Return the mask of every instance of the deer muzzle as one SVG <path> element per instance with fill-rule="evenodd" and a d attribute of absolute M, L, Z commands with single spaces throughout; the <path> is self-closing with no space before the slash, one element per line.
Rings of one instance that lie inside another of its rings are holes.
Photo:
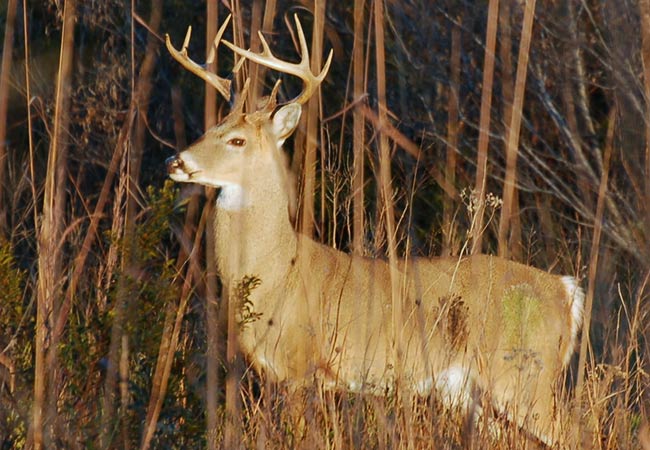
<path fill-rule="evenodd" d="M 166 160 L 166 166 L 168 174 L 173 180 L 178 181 L 188 181 L 189 175 L 187 172 L 184 161 L 177 155 L 170 157 Z"/>
<path fill-rule="evenodd" d="M 184 172 L 184 165 L 183 160 L 176 155 L 166 158 L 165 164 L 166 163 L 167 172 L 171 175 L 180 172 Z"/>

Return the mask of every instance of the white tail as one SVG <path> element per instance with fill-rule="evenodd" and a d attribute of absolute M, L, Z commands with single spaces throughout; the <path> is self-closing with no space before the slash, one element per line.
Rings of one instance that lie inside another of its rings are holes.
<path fill-rule="evenodd" d="M 492 407 L 547 444 L 557 443 L 561 435 L 554 388 L 574 351 L 582 319 L 583 292 L 574 278 L 552 275 L 532 267 L 487 255 L 458 258 L 414 258 L 398 262 L 403 305 L 401 329 L 394 331 L 389 270 L 387 261 L 346 254 L 321 244 L 294 231 L 289 218 L 288 169 L 281 145 L 297 126 L 303 104 L 324 77 L 332 57 L 318 76 L 311 74 L 305 37 L 296 18 L 302 55 L 300 64 L 287 64 L 274 57 L 262 37 L 264 51 L 259 55 L 224 43 L 244 58 L 302 78 L 306 89 L 296 100 L 277 109 L 275 101 L 276 88 L 263 109 L 244 114 L 242 92 L 231 114 L 190 147 L 167 161 L 169 175 L 174 180 L 220 187 L 215 217 L 217 265 L 224 283 L 239 302 L 240 346 L 255 367 L 273 378 L 300 387 L 317 377 L 328 387 L 382 394 L 393 388 L 398 374 L 401 388 L 423 396 L 435 388 L 450 406 L 469 404 L 475 391 L 486 392 Z M 196 73 L 203 69 L 188 59 L 184 48 L 178 53 L 167 42 L 173 56 Z M 396 331 L 401 335 L 401 355 L 394 351 Z M 218 80 L 217 75 L 198 74 L 206 80 Z"/>

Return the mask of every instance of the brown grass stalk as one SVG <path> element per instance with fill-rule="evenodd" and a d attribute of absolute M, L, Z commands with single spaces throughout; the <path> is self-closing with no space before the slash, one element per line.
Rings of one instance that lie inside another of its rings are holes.
<path fill-rule="evenodd" d="M 648 395 L 647 391 L 650 386 L 644 382 L 644 377 L 647 379 L 650 375 L 641 369 L 644 365 L 642 354 L 643 350 L 641 340 L 641 336 L 643 336 L 643 326 L 644 313 L 642 309 L 642 305 L 647 298 L 646 293 L 648 289 L 650 280 L 650 270 L 648 270 L 640 285 L 635 299 L 634 308 L 631 314 L 631 319 L 628 315 L 629 331 L 629 339 L 624 358 L 624 365 L 623 369 L 625 384 L 624 397 L 619 405 L 625 411 L 629 405 L 634 404 L 631 400 L 633 394 L 639 397 L 633 402 L 643 405 L 643 401 Z M 628 414 L 623 414 L 624 424 L 623 432 L 627 433 L 626 437 L 628 441 L 632 441 L 632 435 L 634 427 L 632 423 L 634 419 Z M 646 425 L 650 424 L 647 410 L 642 409 L 640 413 L 642 418 L 646 423 Z"/>
<path fill-rule="evenodd" d="M 39 216 L 37 191 L 35 181 L 34 138 L 31 105 L 30 60 L 30 51 L 28 29 L 29 31 L 27 9 L 27 3 L 23 2 L 22 16 L 23 20 L 24 55 L 26 104 L 27 116 L 28 146 L 29 154 L 29 172 L 31 180 L 31 184 L 30 182 L 33 210 L 33 220 L 36 225 Z M 40 433 L 39 439 L 42 443 L 42 420 L 38 427 L 38 432 L 35 427 L 33 419 L 36 414 L 42 415 L 42 405 L 37 405 L 41 410 L 36 410 L 37 407 L 36 397 L 32 398 L 32 422 L 27 434 L 27 440 L 28 447 L 36 448 L 35 441 L 35 434 Z M 43 326 L 43 318 L 39 319 L 38 314 L 39 308 L 44 306 L 37 302 L 37 311 L 36 348 L 43 345 L 42 340 L 44 337 L 39 334 L 39 322 Z M 35 230 L 38 240 L 38 226 Z"/>
<path fill-rule="evenodd" d="M 590 342 L 590 332 L 591 318 L 596 285 L 602 228 L 605 204 L 607 194 L 610 163 L 613 150 L 616 125 L 617 108 L 613 107 L 610 112 L 603 161 L 603 169 L 599 186 L 591 249 L 589 262 L 588 285 L 586 296 L 578 367 L 578 373 L 575 391 L 574 423 L 578 430 L 576 438 L 580 436 L 580 416 L 582 412 L 582 398 L 587 375 L 585 372 L 588 349 Z"/>
<path fill-rule="evenodd" d="M 258 0 L 253 0 L 251 5 L 250 38 L 249 48 L 257 53 L 261 48 L 261 43 L 259 35 L 255 30 L 262 30 L 262 11 L 264 6 L 262 1 Z M 263 86 L 263 81 L 259 77 L 259 64 L 249 65 L 250 88 L 248 94 L 248 105 L 255 105 L 260 97 Z"/>
<path fill-rule="evenodd" d="M 319 88 L 318 101 L 316 105 L 318 112 L 318 121 L 315 128 L 318 138 L 317 145 L 320 144 L 320 150 L 318 153 L 321 173 L 325 173 L 328 161 L 336 158 L 332 155 L 326 155 L 326 150 L 324 146 L 328 137 L 325 126 L 320 126 L 324 119 L 323 112 L 323 103 Z M 320 210 L 318 227 L 321 235 L 321 242 L 327 242 L 327 236 L 325 223 L 327 215 L 326 211 L 328 202 L 327 195 L 328 186 L 323 177 L 321 177 L 318 187 Z M 318 21 L 314 23 L 314 32 L 317 31 L 316 25 L 318 25 L 319 40 L 319 58 L 312 57 L 312 61 L 317 60 L 319 65 L 315 66 L 317 71 L 321 67 L 325 29 L 325 8 L 326 0 L 324 0 L 319 13 L 321 17 Z M 317 37 L 313 34 L 312 41 Z"/>
<path fill-rule="evenodd" d="M 486 43 L 484 58 L 482 92 L 479 125 L 479 133 L 477 167 L 475 189 L 479 200 L 477 209 L 471 229 L 472 245 L 471 254 L 481 253 L 482 244 L 485 202 L 485 194 L 487 178 L 487 169 L 491 108 L 494 73 L 496 41 L 498 21 L 499 0 L 490 0 L 487 20 Z"/>
<path fill-rule="evenodd" d="M 353 225 L 352 248 L 354 252 L 359 254 L 363 253 L 365 228 L 364 203 L 365 130 L 365 124 L 362 112 L 357 108 L 353 109 L 353 170 L 352 191 L 353 213 Z M 352 61 L 353 67 L 353 101 L 357 102 L 364 94 L 365 79 L 364 38 L 364 20 L 365 0 L 354 0 L 354 36 Z"/>
<path fill-rule="evenodd" d="M 217 305 L 217 277 L 214 256 L 214 231 L 213 220 L 208 220 L 205 229 L 205 235 L 208 246 L 206 250 L 206 271 L 205 276 L 206 290 L 206 316 L 205 320 L 207 341 L 206 378 L 206 442 L 208 450 L 217 450 L 217 445 L 218 422 L 217 403 L 219 387 L 218 364 L 222 344 L 219 340 L 219 329 Z M 204 129 L 208 129 L 217 124 L 217 91 L 206 82 L 205 87 L 204 118 Z M 207 28 L 206 33 L 206 59 L 217 31 L 218 19 L 218 0 L 207 0 L 206 7 Z M 212 207 L 216 196 L 214 188 L 205 188 L 208 203 L 205 214 L 212 214 Z M 208 66 L 208 70 L 215 72 L 219 61 L 219 56 L 216 52 L 214 61 Z M 198 203 L 198 197 L 195 196 L 192 201 Z"/>
<path fill-rule="evenodd" d="M 261 48 L 259 36 L 255 30 L 259 30 L 264 33 L 272 31 L 273 21 L 276 14 L 276 0 L 264 1 L 254 0 L 252 7 L 252 16 L 250 29 L 254 31 L 250 34 L 250 48 L 254 51 L 258 52 Z M 249 91 L 249 104 L 254 105 L 261 98 L 265 83 L 266 67 L 258 64 L 254 64 L 249 67 L 250 71 L 251 87 Z"/>
<path fill-rule="evenodd" d="M 397 266 L 397 243 L 391 169 L 391 151 L 388 137 L 384 132 L 384 124 L 389 123 L 387 112 L 385 48 L 383 0 L 375 0 L 374 6 L 375 43 L 377 87 L 379 166 L 379 182 L 385 229 L 388 254 L 391 290 L 392 328 L 393 326 L 392 342 L 394 343 L 395 361 L 401 361 L 405 347 L 403 341 L 402 332 L 404 321 L 403 314 L 402 281 Z M 411 412 L 405 399 L 400 398 L 400 405 L 404 415 L 405 429 L 408 445 L 413 442 L 410 416 Z M 395 369 L 398 387 L 403 374 L 402 374 L 398 363 Z"/>
<path fill-rule="evenodd" d="M 238 326 L 236 316 L 236 308 L 235 304 L 236 300 L 230 290 L 231 286 L 223 286 L 221 301 L 228 305 L 226 313 L 227 317 L 226 368 L 227 371 L 225 381 L 225 411 L 226 415 L 224 427 L 224 439 L 223 446 L 226 448 L 239 448 L 242 444 L 242 434 L 243 430 L 241 420 L 242 405 L 241 396 L 241 382 L 243 370 L 241 362 L 242 357 L 238 343 Z M 213 251 L 214 247 L 208 247 L 207 251 Z"/>
<path fill-rule="evenodd" d="M 459 135 L 459 97 L 461 62 L 461 27 L 453 23 L 451 31 L 450 76 L 448 96 L 448 106 L 446 160 L 444 177 L 449 186 L 454 186 L 456 181 L 457 159 L 457 151 Z M 444 197 L 442 226 L 443 232 L 443 255 L 456 255 L 458 250 L 454 244 L 457 234 L 456 227 L 454 222 L 455 198 L 448 195 Z"/>
<path fill-rule="evenodd" d="M 234 44 L 242 48 L 246 47 L 244 39 L 244 31 L 243 14 L 241 14 L 242 9 L 240 4 L 240 0 L 233 0 L 230 4 L 230 13 L 232 14 L 233 38 Z M 236 90 L 238 93 L 242 89 L 245 79 L 248 75 L 248 68 L 247 64 L 244 64 L 238 74 L 235 75 Z"/>
<path fill-rule="evenodd" d="M 7 124 L 8 119 L 7 114 L 8 102 L 9 80 L 12 64 L 12 57 L 14 34 L 14 25 L 16 17 L 18 0 L 8 0 L 6 7 L 6 16 L 4 38 L 0 68 L 0 236 L 6 237 L 7 227 L 7 207 L 5 198 L 7 194 L 5 187 L 7 178 L 6 173 L 8 160 L 7 141 Z"/>
<path fill-rule="evenodd" d="M 315 224 L 314 197 L 317 188 L 316 183 L 316 166 L 318 145 L 317 141 L 321 99 L 319 94 L 315 94 L 307 103 L 305 109 L 306 113 L 304 121 L 305 126 L 304 159 L 302 177 L 302 198 L 300 222 L 300 228 L 302 233 L 307 236 L 312 236 Z M 311 67 L 317 69 L 322 67 L 322 56 L 326 0 L 314 0 L 314 20 L 312 34 L 312 40 L 310 49 L 311 55 Z"/>
<path fill-rule="evenodd" d="M 234 303 L 229 291 L 233 286 L 224 285 L 221 294 L 221 304 L 226 306 L 221 308 L 221 316 L 217 321 L 226 327 L 225 357 L 226 373 L 224 382 L 225 386 L 225 400 L 224 408 L 225 412 L 224 435 L 222 446 L 226 448 L 236 448 L 241 447 L 242 439 L 242 429 L 240 420 L 242 409 L 240 381 L 242 377 L 241 356 L 238 343 L 238 330 Z M 232 8 L 235 45 L 244 46 L 244 30 L 240 12 L 241 8 L 239 0 L 235 0 L 232 4 Z M 215 234 L 211 230 L 206 238 L 206 255 L 215 255 Z M 209 256 L 207 267 L 208 273 L 217 274 L 216 262 L 213 256 Z M 209 207 L 213 215 L 216 195 L 212 189 L 213 194 L 208 197 Z M 243 77 L 246 71 L 240 71 L 238 90 L 243 84 Z M 246 64 L 242 67 L 246 68 Z"/>
<path fill-rule="evenodd" d="M 31 181 L 30 185 L 33 204 L 33 217 L 34 223 L 38 223 L 38 217 L 39 213 L 37 205 L 37 192 L 35 183 L 34 150 L 34 144 L 32 124 L 31 99 L 30 66 L 30 56 L 29 45 L 27 5 L 23 1 L 23 28 L 24 50 L 24 56 L 25 94 L 27 117 L 28 142 L 29 156 L 29 173 Z"/>
<path fill-rule="evenodd" d="M 214 39 L 217 33 L 218 17 L 218 0 L 206 0 L 206 62 L 213 44 Z M 204 127 L 206 130 L 215 125 L 217 121 L 217 90 L 211 85 L 205 82 L 204 113 Z M 206 65 L 206 69 L 217 74 L 219 55 L 216 51 L 214 60 Z"/>
<path fill-rule="evenodd" d="M 513 4 L 512 0 L 501 0 L 499 15 L 500 41 L 499 49 L 501 64 L 502 112 L 505 140 L 504 153 L 507 153 L 514 98 L 514 87 L 515 81 L 513 77 L 512 46 L 512 28 L 511 24 L 512 16 L 512 8 Z M 521 224 L 519 212 L 519 198 L 518 191 L 516 188 L 511 205 L 510 224 L 510 235 L 507 246 L 511 259 L 521 261 L 522 259 Z"/>
<path fill-rule="evenodd" d="M 180 309 L 180 304 L 177 308 L 176 306 L 168 303 L 166 310 L 159 350 L 154 372 L 152 376 L 151 384 L 152 384 L 147 412 L 143 428 L 142 440 L 140 446 L 140 450 L 145 450 L 149 448 L 155 431 L 160 411 L 160 406 L 162 403 L 168 380 L 168 373 L 165 372 L 168 365 L 168 361 L 173 360 L 173 353 L 176 349 L 176 345 L 173 344 L 174 328 L 174 318 Z M 185 278 L 189 278 L 189 270 Z M 170 349 L 172 354 L 170 359 Z"/>
<path fill-rule="evenodd" d="M 263 3 L 265 4 L 261 30 L 264 32 L 269 32 L 273 31 L 273 23 L 277 13 L 277 0 L 267 0 Z M 257 76 L 261 83 L 263 83 L 265 79 L 265 75 L 268 69 L 264 66 L 260 65 L 256 65 L 257 69 Z"/>
<path fill-rule="evenodd" d="M 526 0 L 520 42 L 511 119 L 507 132 L 506 167 L 504 186 L 503 203 L 498 233 L 498 254 L 503 257 L 508 257 L 508 235 L 512 212 L 519 209 L 513 207 L 515 196 L 516 170 L 522 114 L 523 102 L 525 91 L 528 63 L 535 9 L 536 0 Z"/>
<path fill-rule="evenodd" d="M 40 229 L 37 233 L 38 245 L 38 281 L 35 356 L 34 393 L 31 440 L 33 448 L 37 450 L 50 445 L 46 426 L 50 425 L 56 414 L 55 397 L 50 397 L 48 403 L 47 392 L 57 387 L 48 385 L 48 381 L 55 379 L 56 367 L 47 367 L 46 362 L 48 331 L 51 327 L 56 300 L 60 294 L 61 266 L 60 242 L 64 225 L 65 197 L 65 177 L 67 158 L 67 135 L 69 120 L 70 94 L 74 48 L 74 28 L 76 4 L 74 0 L 67 0 L 64 5 L 63 22 L 55 99 L 54 126 L 48 159 L 43 200 L 42 220 Z"/>

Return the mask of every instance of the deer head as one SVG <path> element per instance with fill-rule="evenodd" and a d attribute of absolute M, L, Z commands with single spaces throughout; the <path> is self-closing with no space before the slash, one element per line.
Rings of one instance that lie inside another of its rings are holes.
<path fill-rule="evenodd" d="M 249 81 L 247 80 L 241 92 L 237 95 L 231 112 L 220 124 L 207 131 L 202 138 L 187 149 L 167 160 L 167 167 L 170 177 L 176 181 L 198 183 L 203 185 L 223 188 L 219 200 L 222 207 L 239 208 L 247 204 L 251 188 L 251 180 L 273 167 L 282 172 L 285 165 L 281 150 L 281 146 L 297 127 L 301 112 L 301 107 L 313 94 L 326 75 L 332 59 L 331 51 L 323 69 L 316 76 L 309 67 L 309 52 L 300 22 L 295 15 L 302 60 L 298 64 L 283 61 L 274 56 L 261 32 L 260 37 L 263 49 L 261 53 L 250 52 L 222 39 L 223 34 L 230 18 L 219 28 L 208 58 L 208 63 L 214 60 L 214 55 L 221 41 L 242 58 L 232 71 L 237 71 L 245 59 L 297 77 L 303 80 L 304 90 L 295 98 L 278 109 L 277 104 L 278 81 L 269 96 L 260 108 L 249 113 L 243 112 Z M 190 26 L 181 50 L 176 50 L 166 35 L 166 43 L 171 55 L 186 68 L 214 87 L 226 100 L 230 99 L 231 81 L 208 71 L 187 56 L 187 48 L 191 35 Z"/>

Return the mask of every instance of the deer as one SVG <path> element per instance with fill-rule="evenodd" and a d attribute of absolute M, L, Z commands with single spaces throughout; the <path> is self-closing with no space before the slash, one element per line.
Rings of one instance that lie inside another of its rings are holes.
<path fill-rule="evenodd" d="M 295 20 L 301 57 L 298 64 L 277 59 L 260 31 L 261 53 L 241 48 L 221 37 L 229 21 L 223 23 L 211 47 L 209 61 L 222 43 L 244 60 L 299 78 L 304 86 L 298 96 L 280 106 L 277 100 L 279 81 L 264 102 L 249 112 L 244 111 L 249 80 L 234 97 L 229 115 L 186 149 L 166 160 L 167 173 L 172 180 L 219 188 L 214 215 L 215 255 L 219 275 L 229 295 L 236 296 L 239 346 L 256 371 L 299 390 L 317 381 L 326 389 L 384 395 L 398 387 L 416 398 L 437 394 L 447 407 L 475 412 L 476 392 L 488 392 L 488 407 L 548 447 L 559 443 L 563 433 L 556 387 L 575 350 L 582 323 L 584 293 L 575 277 L 554 275 L 537 268 L 487 254 L 453 257 L 411 257 L 395 261 L 399 298 L 395 301 L 389 260 L 347 253 L 323 244 L 295 230 L 291 218 L 292 175 L 282 145 L 298 127 L 302 106 L 315 93 L 331 65 L 332 51 L 318 74 L 312 71 L 304 33 L 296 15 Z M 191 34 L 191 26 L 179 52 L 166 35 L 166 47 L 176 61 L 214 87 L 226 100 L 231 101 L 231 82 L 189 59 L 187 49 Z"/>

